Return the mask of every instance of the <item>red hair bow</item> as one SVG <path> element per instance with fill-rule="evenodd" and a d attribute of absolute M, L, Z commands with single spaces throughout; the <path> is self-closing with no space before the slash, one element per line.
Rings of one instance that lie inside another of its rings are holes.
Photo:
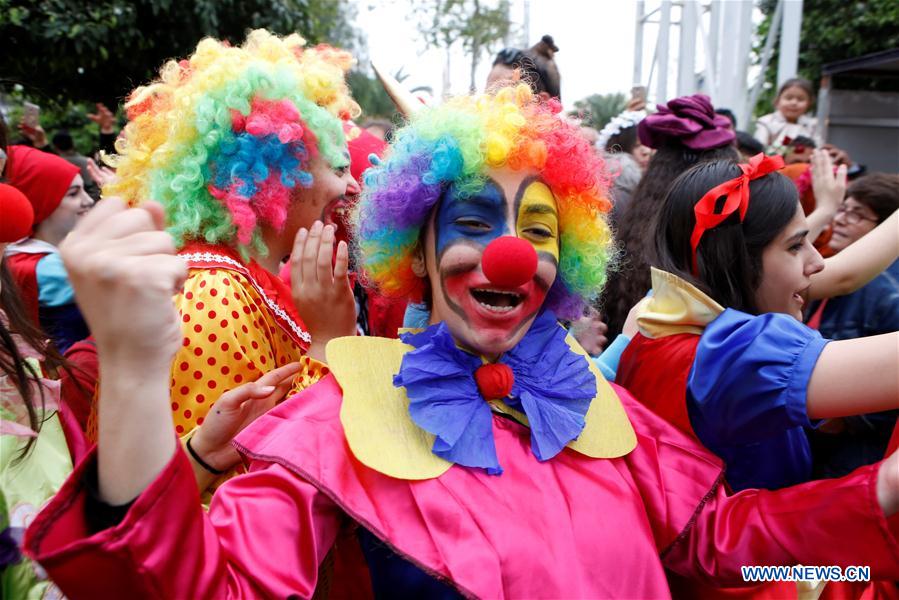
<path fill-rule="evenodd" d="M 749 206 L 749 182 L 785 167 L 782 156 L 769 156 L 759 153 L 750 159 L 749 163 L 738 165 L 742 171 L 742 175 L 718 185 L 705 194 L 695 206 L 694 211 L 696 222 L 691 237 L 692 259 L 692 269 L 694 275 L 698 275 L 697 250 L 701 237 L 706 231 L 714 228 L 724 221 L 738 209 L 741 223 L 744 219 Z M 727 197 L 720 212 L 715 214 L 715 209 L 718 199 L 723 196 Z"/>

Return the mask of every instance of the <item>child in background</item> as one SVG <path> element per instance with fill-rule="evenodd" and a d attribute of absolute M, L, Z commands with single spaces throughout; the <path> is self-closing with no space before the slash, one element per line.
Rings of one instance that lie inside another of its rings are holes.
<path fill-rule="evenodd" d="M 786 145 L 784 138 L 794 139 L 801 136 L 811 138 L 819 146 L 821 141 L 818 135 L 817 120 L 806 114 L 810 109 L 814 100 L 814 92 L 811 82 L 802 78 L 793 78 L 784 82 L 779 90 L 774 102 L 775 112 L 765 115 L 758 119 L 754 136 L 766 147 Z"/>

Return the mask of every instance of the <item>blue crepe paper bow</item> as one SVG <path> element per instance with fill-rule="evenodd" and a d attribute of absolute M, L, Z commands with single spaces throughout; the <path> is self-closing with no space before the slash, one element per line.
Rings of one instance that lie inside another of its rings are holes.
<path fill-rule="evenodd" d="M 432 450 L 435 455 L 462 466 L 485 468 L 490 475 L 502 474 L 493 437 L 491 409 L 477 388 L 473 373 L 483 364 L 480 358 L 458 348 L 444 323 L 438 323 L 417 334 L 402 334 L 402 341 L 417 348 L 405 354 L 399 372 L 394 377 L 394 386 L 405 387 L 410 401 L 410 416 L 418 426 L 437 436 Z M 584 429 L 586 411 L 596 394 L 596 380 L 584 357 L 572 351 L 565 341 L 566 331 L 559 326 L 552 312 L 544 311 L 536 319 L 520 343 L 500 358 L 500 362 L 510 366 L 514 376 L 512 392 L 505 402 L 511 407 L 525 413 L 530 424 L 532 453 L 542 462 L 557 454 Z"/>

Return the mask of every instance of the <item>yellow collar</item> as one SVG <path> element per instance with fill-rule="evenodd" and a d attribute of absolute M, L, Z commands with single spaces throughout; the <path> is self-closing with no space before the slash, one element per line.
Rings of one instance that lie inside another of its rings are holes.
<path fill-rule="evenodd" d="M 706 326 L 725 310 L 722 306 L 691 284 L 673 274 L 651 267 L 652 296 L 645 299 L 638 310 L 637 322 L 641 334 L 650 338 L 659 338 L 682 333 L 702 334 Z"/>
<path fill-rule="evenodd" d="M 408 480 L 420 480 L 438 477 L 451 467 L 452 463 L 436 456 L 431 451 L 435 437 L 417 426 L 409 415 L 409 400 L 404 389 L 393 386 L 392 376 L 399 371 L 403 355 L 414 347 L 395 339 L 356 336 L 333 339 L 326 348 L 328 365 L 344 392 L 340 417 L 349 446 L 356 458 L 368 467 L 391 477 Z M 636 436 L 617 395 L 572 336 L 568 336 L 566 340 L 572 350 L 584 356 L 597 381 L 597 393 L 586 415 L 586 425 L 579 437 L 568 445 L 573 450 L 593 458 L 611 458 L 627 455 L 636 445 Z M 506 414 L 527 426 L 526 416 L 498 401 L 491 401 L 494 411 Z"/>

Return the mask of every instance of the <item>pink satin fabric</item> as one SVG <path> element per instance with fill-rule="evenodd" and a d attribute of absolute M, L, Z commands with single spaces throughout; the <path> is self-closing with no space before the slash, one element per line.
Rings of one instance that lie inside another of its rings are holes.
<path fill-rule="evenodd" d="M 229 481 L 217 491 L 207 516 L 200 509 L 191 471 L 181 451 L 133 505 L 122 524 L 89 536 L 83 514 L 82 464 L 28 531 L 27 548 L 70 598 L 127 596 L 131 597 L 196 598 L 312 596 L 318 565 L 334 541 L 343 513 L 367 527 L 400 554 L 469 595 L 492 598 L 547 597 L 669 597 L 663 566 L 680 574 L 726 585 L 740 582 L 741 564 L 868 564 L 874 577 L 899 578 L 899 518 L 888 524 L 875 500 L 876 466 L 863 468 L 844 479 L 815 482 L 774 492 L 745 491 L 729 498 L 721 484 L 721 466 L 715 457 L 633 400 L 624 390 L 617 388 L 638 435 L 638 447 L 624 459 L 592 460 L 567 449 L 547 463 L 538 463 L 530 451 L 528 430 L 497 415 L 494 421 L 497 448 L 506 472 L 497 478 L 480 470 L 454 467 L 437 479 L 415 482 L 393 479 L 364 467 L 350 454 L 339 422 L 340 388 L 330 376 L 259 419 L 239 437 L 238 444 L 250 462 L 250 473 Z"/>

